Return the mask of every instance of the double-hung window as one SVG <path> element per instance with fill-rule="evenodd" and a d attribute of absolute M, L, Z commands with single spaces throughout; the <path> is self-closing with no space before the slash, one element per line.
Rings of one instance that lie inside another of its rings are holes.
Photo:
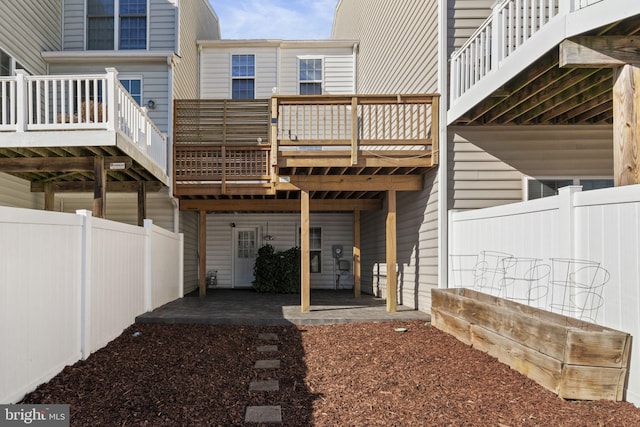
<path fill-rule="evenodd" d="M 299 95 L 321 95 L 323 91 L 322 86 L 323 77 L 322 74 L 322 58 L 299 58 Z"/>
<path fill-rule="evenodd" d="M 309 227 L 309 263 L 310 273 L 322 273 L 322 231 L 321 227 Z M 297 246 L 301 246 L 301 230 L 299 227 L 298 232 Z"/>
<path fill-rule="evenodd" d="M 234 54 L 232 57 L 232 99 L 255 99 L 255 55 L 251 54 Z"/>
<path fill-rule="evenodd" d="M 112 50 L 147 49 L 147 0 L 87 0 L 87 50 Z M 116 39 L 119 44 L 116 46 Z"/>

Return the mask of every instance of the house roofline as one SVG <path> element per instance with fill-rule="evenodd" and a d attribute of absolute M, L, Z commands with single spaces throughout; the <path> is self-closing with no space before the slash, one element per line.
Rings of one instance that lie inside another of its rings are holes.
<path fill-rule="evenodd" d="M 341 47 L 350 48 L 359 43 L 357 40 L 291 40 L 269 39 L 226 39 L 222 40 L 197 40 L 198 46 L 203 48 L 212 47 L 218 48 L 241 47 L 264 47 L 297 48 L 320 48 Z"/>

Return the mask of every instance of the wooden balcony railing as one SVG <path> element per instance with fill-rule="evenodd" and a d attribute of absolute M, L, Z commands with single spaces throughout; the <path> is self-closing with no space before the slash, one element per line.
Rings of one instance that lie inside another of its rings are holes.
<path fill-rule="evenodd" d="M 271 115 L 272 130 L 271 135 L 272 153 L 271 158 L 275 165 L 283 167 L 345 166 L 350 167 L 383 166 L 397 165 L 404 162 L 406 166 L 421 167 L 430 167 L 437 164 L 438 141 L 438 109 L 439 95 L 421 95 L 313 96 L 277 96 L 272 98 Z M 320 158 L 325 158 L 328 162 L 321 162 Z"/>
<path fill-rule="evenodd" d="M 207 194 L 225 194 L 230 185 L 257 188 L 260 194 L 268 193 L 279 180 L 279 172 L 286 169 L 286 174 L 295 174 L 296 168 L 332 167 L 355 168 L 381 168 L 422 170 L 435 166 L 438 160 L 439 95 L 423 95 L 333 96 L 276 96 L 269 100 L 243 101 L 221 100 L 176 100 L 174 151 L 174 173 L 175 193 L 195 195 L 194 186 L 206 184 L 210 187 Z"/>

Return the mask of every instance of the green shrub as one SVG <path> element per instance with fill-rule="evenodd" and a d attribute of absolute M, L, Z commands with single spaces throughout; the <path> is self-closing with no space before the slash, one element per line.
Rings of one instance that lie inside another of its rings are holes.
<path fill-rule="evenodd" d="M 276 252 L 271 245 L 265 245 L 258 250 L 258 256 L 255 263 L 254 270 L 255 279 L 253 282 L 253 287 L 257 292 L 270 293 L 300 293 L 300 250 L 296 247 L 290 249 L 286 251 Z"/>

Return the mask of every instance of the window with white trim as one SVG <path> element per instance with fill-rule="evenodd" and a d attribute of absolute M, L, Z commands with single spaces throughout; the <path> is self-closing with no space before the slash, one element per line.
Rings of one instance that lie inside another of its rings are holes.
<path fill-rule="evenodd" d="M 111 50 L 118 49 L 122 50 L 141 49 L 147 49 L 147 0 L 87 0 L 87 50 Z M 116 47 L 115 40 L 119 41 Z"/>
<path fill-rule="evenodd" d="M 310 251 L 309 258 L 310 273 L 322 273 L 322 231 L 321 227 L 309 227 L 309 249 Z M 298 232 L 298 239 L 297 246 L 301 246 L 301 230 L 299 227 Z"/>
<path fill-rule="evenodd" d="M 578 185 L 582 186 L 583 191 L 613 187 L 614 183 L 613 179 L 607 178 L 592 178 L 587 177 L 583 178 L 546 178 L 542 179 L 526 178 L 526 200 L 530 200 L 557 195 L 560 188 L 573 185 Z"/>
<path fill-rule="evenodd" d="M 121 79 L 119 81 L 132 97 L 138 104 L 138 105 L 142 105 L 142 83 L 141 79 L 137 78 L 127 78 Z"/>
<path fill-rule="evenodd" d="M 0 76 L 9 76 L 11 75 L 11 71 L 12 57 L 7 54 L 4 51 L 0 50 Z"/>
<path fill-rule="evenodd" d="M 323 67 L 321 58 L 299 58 L 299 95 L 320 95 L 324 92 L 322 86 L 323 80 Z"/>
<path fill-rule="evenodd" d="M 231 71 L 232 77 L 232 99 L 255 99 L 255 55 L 251 54 L 232 54 L 232 61 Z"/>

